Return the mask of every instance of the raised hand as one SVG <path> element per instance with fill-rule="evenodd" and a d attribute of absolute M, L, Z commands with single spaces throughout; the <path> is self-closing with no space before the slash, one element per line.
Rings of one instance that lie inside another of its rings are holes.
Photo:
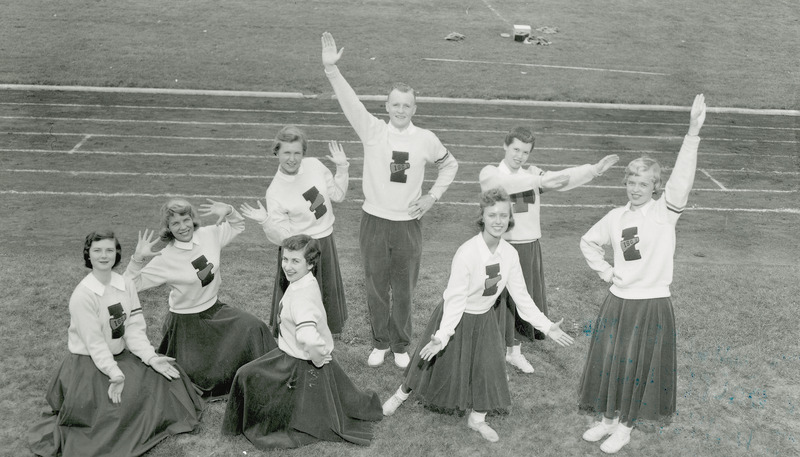
<path fill-rule="evenodd" d="M 337 167 L 349 165 L 344 150 L 340 144 L 336 141 L 330 141 L 328 145 L 331 154 L 325 157 L 337 166 Z"/>
<path fill-rule="evenodd" d="M 334 38 L 332 36 L 329 32 L 324 32 L 321 39 L 322 45 L 322 63 L 327 68 L 335 65 L 341 57 L 344 48 L 337 50 Z"/>
<path fill-rule="evenodd" d="M 113 404 L 117 404 L 121 402 L 121 396 L 124 386 L 124 376 L 119 376 L 110 379 L 110 383 L 108 391 L 108 395 Z"/>
<path fill-rule="evenodd" d="M 259 199 L 258 204 L 258 208 L 254 208 L 247 203 L 243 203 L 240 207 L 240 211 L 243 216 L 256 222 L 260 224 L 267 220 L 268 216 L 267 211 Z"/>
<path fill-rule="evenodd" d="M 157 372 L 159 373 L 169 380 L 178 379 L 180 376 L 179 371 L 169 362 L 174 362 L 175 359 L 170 357 L 164 356 L 156 356 L 151 358 L 149 362 L 151 367 Z"/>
<path fill-rule="evenodd" d="M 552 325 L 547 335 L 549 337 L 562 347 L 568 346 L 574 343 L 574 339 L 561 330 L 560 326 L 564 320 L 563 318 Z"/>
<path fill-rule="evenodd" d="M 431 341 L 420 351 L 420 355 L 422 359 L 428 361 L 436 355 L 442 350 L 443 344 L 441 340 L 434 335 L 431 335 Z"/>
<path fill-rule="evenodd" d="M 208 203 L 199 205 L 200 215 L 204 217 L 213 215 L 217 217 L 216 225 L 220 225 L 225 220 L 226 216 L 233 211 L 233 207 L 227 204 L 209 199 L 207 199 Z"/>
<path fill-rule="evenodd" d="M 619 156 L 615 154 L 607 155 L 596 164 L 594 166 L 594 172 L 597 176 L 601 175 L 619 161 Z"/>
<path fill-rule="evenodd" d="M 700 130 L 704 123 L 706 115 L 706 107 L 703 94 L 700 94 L 695 97 L 690 113 L 690 120 L 689 135 L 693 135 L 695 136 L 699 134 Z"/>
<path fill-rule="evenodd" d="M 133 256 L 134 261 L 138 262 L 142 262 L 151 257 L 161 255 L 161 251 L 154 251 L 153 248 L 161 239 L 156 235 L 155 230 L 150 230 L 145 229 L 144 232 L 140 231 L 138 233 L 138 241 Z"/>

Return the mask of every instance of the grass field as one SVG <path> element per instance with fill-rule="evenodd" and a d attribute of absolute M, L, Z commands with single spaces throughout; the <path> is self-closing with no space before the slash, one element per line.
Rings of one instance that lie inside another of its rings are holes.
<path fill-rule="evenodd" d="M 319 34 L 328 29 L 346 49 L 340 66 L 359 94 L 381 94 L 394 79 L 406 80 L 426 96 L 687 105 L 686 111 L 597 109 L 577 107 L 421 103 L 414 123 L 434 131 L 461 162 L 457 179 L 423 222 L 424 252 L 414 314 L 415 332 L 420 332 L 441 295 L 455 249 L 474 233 L 480 168 L 500 161 L 502 136 L 512 125 L 531 125 L 538 136 L 531 162 L 549 170 L 596 161 L 610 153 L 620 154 L 620 165 L 646 153 L 671 166 L 688 126 L 688 105 L 696 93 L 704 92 L 710 111 L 701 135 L 698 170 L 688 209 L 679 221 L 673 292 L 678 327 L 678 413 L 673 424 L 650 436 L 638 431 L 619 455 L 754 456 L 800 456 L 798 404 L 800 303 L 800 247 L 795 230 L 800 218 L 800 116 L 737 114 L 716 107 L 800 109 L 798 14 L 793 2 L 668 2 L 612 0 L 598 7 L 596 2 L 424 1 L 188 2 L 31 1 L 7 3 L 0 18 L 1 83 L 288 91 L 319 97 L 302 99 L 221 96 L 0 90 L 0 285 L 6 296 L 0 303 L 0 456 L 29 455 L 23 434 L 47 408 L 43 397 L 47 383 L 65 354 L 69 295 L 86 272 L 81 257 L 83 236 L 95 227 L 113 227 L 123 243 L 123 268 L 135 246 L 137 230 L 157 225 L 157 209 L 170 195 L 181 195 L 198 205 L 208 197 L 235 204 L 262 198 L 278 163 L 267 151 L 274 133 L 288 122 L 302 125 L 311 137 L 309 156 L 324 157 L 328 140 L 342 140 L 351 163 L 348 200 L 336 206 L 336 235 L 351 314 L 335 355 L 357 384 L 387 397 L 401 381 L 402 371 L 390 365 L 369 370 L 364 362 L 371 347 L 357 234 L 361 211 L 362 147 L 330 94 L 319 60 Z M 589 421 L 575 408 L 577 381 L 588 346 L 590 327 L 607 288 L 586 265 L 578 248 L 579 237 L 611 207 L 626 203 L 619 165 L 588 185 L 565 193 L 545 194 L 542 211 L 544 260 L 551 313 L 578 341 L 566 350 L 548 342 L 522 347 L 537 370 L 532 376 L 509 371 L 514 407 L 508 416 L 490 419 L 502 440 L 492 446 L 464 426 L 465 419 L 431 413 L 412 401 L 377 426 L 371 447 L 325 443 L 269 456 L 601 455 L 598 448 L 579 439 Z M 249 220 L 246 231 L 224 251 L 221 299 L 267 319 L 277 250 Z M 209 403 L 198 432 L 165 440 L 147 455 L 159 457 L 264 455 L 242 437 L 230 438 L 218 434 L 225 402 Z M 548 47 L 517 44 L 499 37 L 513 23 L 560 27 Z M 141 293 L 151 341 L 160 341 L 167 291 L 163 288 Z M 441 38 L 452 30 L 467 34 L 465 42 L 451 43 Z M 428 57 L 489 62 L 496 64 L 422 60 Z M 381 102 L 367 102 L 369 110 L 382 114 Z"/>
<path fill-rule="evenodd" d="M 361 152 L 351 128 L 332 101 L 46 92 L 3 91 L 0 112 L 4 121 L 0 184 L 3 269 L 2 336 L 3 357 L 0 390 L 4 412 L 0 434 L 6 455 L 25 455 L 24 432 L 46 408 L 43 396 L 46 383 L 64 354 L 68 296 L 85 272 L 80 262 L 82 236 L 96 226 L 110 226 L 119 233 L 128 260 L 139 229 L 157 225 L 156 209 L 170 195 L 184 195 L 197 204 L 210 197 L 236 204 L 262 197 L 278 162 L 266 152 L 273 134 L 286 122 L 304 125 L 312 139 L 308 156 L 323 156 L 328 139 L 342 140 L 351 162 L 351 182 L 347 201 L 336 206 L 336 231 L 351 314 L 336 356 L 357 383 L 387 398 L 401 380 L 401 371 L 391 366 L 368 370 L 364 360 L 371 347 L 357 242 L 360 202 Z M 798 223 L 796 137 L 798 129 L 790 117 L 710 114 L 703 129 L 698 172 L 689 207 L 679 224 L 674 293 L 679 330 L 679 409 L 674 424 L 651 436 L 638 432 L 622 455 L 655 455 L 679 449 L 678 455 L 795 455 L 798 450 L 796 380 L 800 371 L 800 355 L 796 344 L 799 250 L 793 228 Z M 370 448 L 327 443 L 269 455 L 508 455 L 530 453 L 545 455 L 598 455 L 597 447 L 579 440 L 588 420 L 575 411 L 575 391 L 588 343 L 588 332 L 606 288 L 585 265 L 576 243 L 581 235 L 612 206 L 625 203 L 619 166 L 586 186 L 569 192 L 544 195 L 543 242 L 552 318 L 565 317 L 567 330 L 578 338 L 575 346 L 563 350 L 550 343 L 524 346 L 538 372 L 529 376 L 510 371 L 514 408 L 510 415 L 492 420 L 502 439 L 498 445 L 487 445 L 458 418 L 429 413 L 413 401 L 377 426 L 376 439 Z M 688 124 L 688 112 L 632 111 L 422 104 L 416 122 L 435 131 L 462 164 L 455 182 L 424 223 L 425 249 L 414 317 L 415 330 L 420 332 L 443 289 L 453 252 L 472 233 L 479 187 L 475 179 L 482 166 L 500 161 L 502 134 L 513 124 L 533 125 L 538 137 L 533 162 L 548 170 L 594 161 L 613 151 L 625 163 L 645 152 L 671 165 Z M 277 249 L 250 223 L 246 232 L 224 251 L 222 299 L 266 318 Z M 219 429 L 224 403 L 209 404 L 199 433 L 168 439 L 149 453 L 154 456 L 261 455 L 245 439 L 220 437 Z M 159 289 L 141 294 L 152 342 L 159 341 L 167 290 Z M 367 106 L 377 114 L 382 106 L 374 101 Z"/>

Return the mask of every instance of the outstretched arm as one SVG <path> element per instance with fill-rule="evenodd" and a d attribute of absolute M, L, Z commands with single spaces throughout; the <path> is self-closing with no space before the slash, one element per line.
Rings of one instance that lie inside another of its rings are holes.
<path fill-rule="evenodd" d="M 328 146 L 330 154 L 325 157 L 332 162 L 336 167 L 335 175 L 331 178 L 326 172 L 326 184 L 328 188 L 328 192 L 331 200 L 335 202 L 342 202 L 345 198 L 348 189 L 349 181 L 349 163 L 343 148 L 338 141 L 330 141 Z"/>
<path fill-rule="evenodd" d="M 706 108 L 703 93 L 695 97 L 690 113 L 690 124 L 688 132 L 685 137 L 670 177 L 665 187 L 664 199 L 670 215 L 676 221 L 685 208 L 693 184 L 697 163 L 697 154 L 700 140 L 699 133 L 706 117 Z"/>

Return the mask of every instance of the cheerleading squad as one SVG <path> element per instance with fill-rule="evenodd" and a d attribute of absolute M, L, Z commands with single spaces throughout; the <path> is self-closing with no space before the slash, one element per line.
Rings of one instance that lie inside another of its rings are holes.
<path fill-rule="evenodd" d="M 492 443 L 500 437 L 486 422 L 486 414 L 507 411 L 511 404 L 505 362 L 528 374 L 535 370 L 520 351 L 521 342 L 549 338 L 564 348 L 574 342 L 548 315 L 541 250 L 540 204 L 543 192 L 572 190 L 607 171 L 619 158 L 612 154 L 595 163 L 552 172 L 527 164 L 535 138 L 527 127 L 512 128 L 503 142 L 504 159 L 481 170 L 478 233 L 460 246 L 453 257 L 448 283 L 415 350 L 411 351 L 411 302 L 419 274 L 422 242 L 421 219 L 447 189 L 458 171 L 457 161 L 432 132 L 413 125 L 415 93 L 408 85 L 395 84 L 386 101 L 387 122 L 370 114 L 335 65 L 344 54 L 327 31 L 322 37 L 322 64 L 344 113 L 364 146 L 363 203 L 359 239 L 374 348 L 366 359 L 369 367 L 381 366 L 390 350 L 394 364 L 406 370 L 398 390 L 382 404 L 376 393 L 358 388 L 333 357 L 334 344 L 347 319 L 347 306 L 334 236 L 333 203 L 345 200 L 349 181 L 347 156 L 337 141 L 328 145 L 335 174 L 316 158 L 306 157 L 307 138 L 301 129 L 287 125 L 277 135 L 272 149 L 280 165 L 266 193 L 266 205 L 243 203 L 238 208 L 211 199 L 196 208 L 185 199 L 171 199 L 161 206 L 159 231 L 140 231 L 136 248 L 122 275 L 113 271 L 123 256 L 120 243 L 112 231 L 91 232 L 85 239 L 83 254 L 88 273 L 69 298 L 68 354 L 48 386 L 46 398 L 53 413 L 31 428 L 28 438 L 35 455 L 140 456 L 168 436 L 196 430 L 206 401 L 228 396 L 221 432 L 228 435 L 242 434 L 259 449 L 293 448 L 323 440 L 369 445 L 373 423 L 394 414 L 412 393 L 427 407 L 445 413 L 467 414 L 467 426 Z M 676 410 L 676 329 L 670 294 L 678 219 L 687 203 L 694 178 L 700 129 L 705 119 L 704 97 L 698 94 L 691 108 L 689 128 L 669 179 L 662 185 L 660 164 L 646 156 L 630 161 L 623 174 L 628 204 L 610 211 L 581 238 L 580 247 L 588 264 L 610 287 L 595 323 L 578 389 L 578 409 L 600 419 L 582 435 L 589 443 L 603 440 L 601 451 L 614 454 L 629 442 L 633 427 L 668 423 Z M 244 231 L 246 218 L 260 225 L 270 243 L 279 246 L 269 326 L 259 318 L 219 300 L 222 249 Z M 149 342 L 137 292 L 167 284 L 169 310 L 157 350 Z M 427 164 L 437 166 L 437 179 L 426 193 L 421 189 Z M 201 226 L 199 217 L 212 217 L 214 225 Z M 613 264 L 605 260 L 606 247 L 613 253 Z"/>

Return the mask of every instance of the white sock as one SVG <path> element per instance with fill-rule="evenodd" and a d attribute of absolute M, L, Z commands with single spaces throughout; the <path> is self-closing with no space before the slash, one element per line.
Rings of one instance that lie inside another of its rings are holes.
<path fill-rule="evenodd" d="M 629 427 L 623 424 L 619 424 L 619 425 L 616 430 L 616 433 L 624 434 L 628 436 L 631 434 L 633 427 Z"/>
<path fill-rule="evenodd" d="M 614 425 L 618 423 L 619 421 L 619 417 L 614 417 L 616 418 L 611 419 L 604 417 L 603 416 L 602 423 L 605 425 Z"/>
<path fill-rule="evenodd" d="M 403 390 L 402 386 L 398 388 L 394 395 L 401 399 L 405 401 L 409 396 L 411 392 L 407 393 L 403 392 Z"/>
<path fill-rule="evenodd" d="M 485 422 L 485 420 L 486 412 L 480 413 L 475 411 L 471 411 L 470 414 L 469 419 L 472 423 L 476 423 Z"/>

